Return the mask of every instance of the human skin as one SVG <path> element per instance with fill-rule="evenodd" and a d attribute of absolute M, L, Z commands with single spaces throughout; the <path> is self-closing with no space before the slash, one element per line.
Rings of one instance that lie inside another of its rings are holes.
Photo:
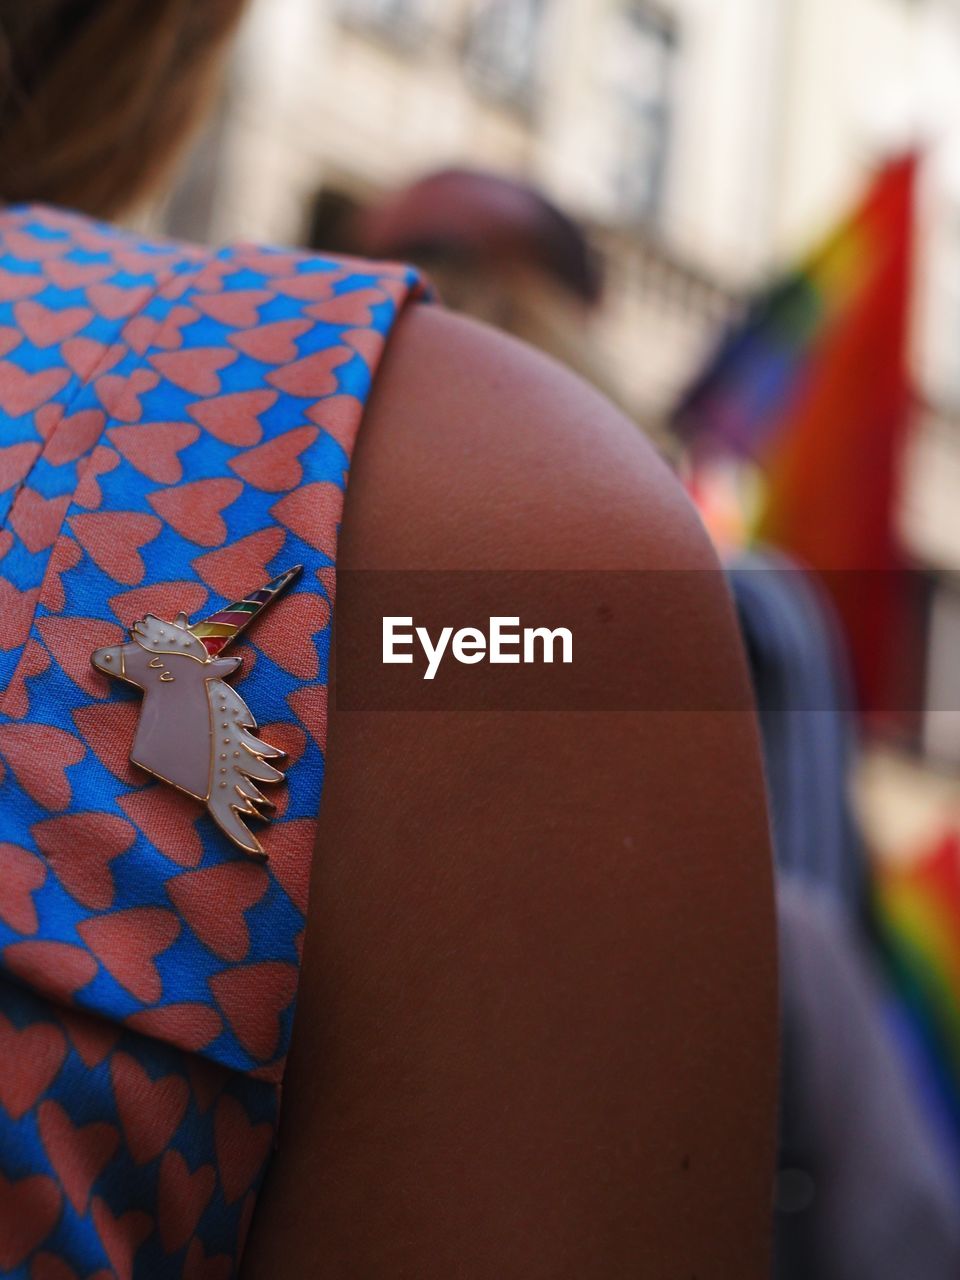
<path fill-rule="evenodd" d="M 637 638 L 666 701 L 660 711 L 331 711 L 325 793 L 313 869 L 311 904 L 293 1048 L 285 1080 L 279 1142 L 251 1231 L 242 1280 L 450 1280 L 752 1280 L 767 1276 L 776 1079 L 776 976 L 770 857 L 756 733 L 737 631 L 711 548 L 676 483 L 633 425 L 575 377 L 508 338 L 437 308 L 415 307 L 399 322 L 356 446 L 338 558 L 342 610 L 369 587 L 351 569 L 699 570 L 666 575 L 654 597 L 616 600 L 618 635 Z M 615 671 L 573 663 L 582 705 L 607 705 Z M 450 606 L 470 615 L 470 578 Z M 580 629 L 601 626 L 603 610 L 588 608 Z M 542 668 L 527 667 L 523 680 L 547 679 Z"/>

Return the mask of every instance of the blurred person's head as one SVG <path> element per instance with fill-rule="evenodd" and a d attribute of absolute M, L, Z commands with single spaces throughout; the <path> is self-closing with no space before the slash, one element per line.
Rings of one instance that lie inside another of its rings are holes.
<path fill-rule="evenodd" d="M 531 185 L 490 172 L 450 167 L 433 173 L 352 214 L 341 229 L 342 244 L 315 247 L 339 248 L 376 258 L 393 258 L 413 262 L 425 270 L 448 306 L 492 324 L 548 352 L 596 382 L 603 382 L 588 322 L 601 297 L 602 287 L 598 262 L 580 225 Z"/>
<path fill-rule="evenodd" d="M 67 206 L 101 216 L 112 216 L 133 204 L 163 179 L 207 101 L 220 51 L 244 7 L 244 0 L 0 0 L 0 199 L 9 202 L 37 201 Z"/>

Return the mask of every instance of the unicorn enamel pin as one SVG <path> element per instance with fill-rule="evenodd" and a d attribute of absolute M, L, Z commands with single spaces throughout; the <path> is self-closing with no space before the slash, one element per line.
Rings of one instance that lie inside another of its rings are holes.
<path fill-rule="evenodd" d="M 96 670 L 131 684 L 143 691 L 143 706 L 130 758 L 136 766 L 206 804 L 212 818 L 233 843 L 253 857 L 266 858 L 264 850 L 243 819 L 269 817 L 261 810 L 275 808 L 255 784 L 283 782 L 284 774 L 269 761 L 281 761 L 286 753 L 256 738 L 257 723 L 244 701 L 225 680 L 239 668 L 242 657 L 220 655 L 302 572 L 296 565 L 253 594 L 192 625 L 182 611 L 172 623 L 150 615 L 132 625 L 129 643 L 97 649 L 90 658 Z"/>

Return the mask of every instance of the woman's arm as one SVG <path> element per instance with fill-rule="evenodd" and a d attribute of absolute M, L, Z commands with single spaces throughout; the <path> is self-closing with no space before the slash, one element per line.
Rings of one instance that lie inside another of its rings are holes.
<path fill-rule="evenodd" d="M 339 556 L 343 618 L 377 610 L 355 568 L 595 570 L 574 634 L 590 647 L 600 627 L 613 625 L 617 663 L 642 660 L 663 697 L 660 711 L 331 711 L 326 791 L 313 876 L 310 924 L 279 1146 L 253 1227 L 244 1279 L 485 1280 L 751 1280 L 765 1276 L 775 1104 L 775 952 L 769 854 L 757 743 L 735 626 L 710 548 L 675 483 L 632 426 L 573 376 L 498 334 L 428 307 L 406 316 L 388 353 L 357 449 Z M 575 664 L 570 670 L 579 706 L 609 706 L 621 684 L 616 664 Z M 630 590 L 606 600 L 604 570 L 661 570 Z M 456 603 L 471 622 L 470 578 Z M 528 667 L 530 681 L 556 678 L 544 668 Z"/>

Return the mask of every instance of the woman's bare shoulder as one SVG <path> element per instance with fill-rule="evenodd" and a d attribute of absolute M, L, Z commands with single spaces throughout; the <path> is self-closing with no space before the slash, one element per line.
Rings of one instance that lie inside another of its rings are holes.
<path fill-rule="evenodd" d="M 384 360 L 360 437 L 350 501 L 359 522 L 347 527 L 346 556 L 401 567 L 572 569 L 634 568 L 641 543 L 649 565 L 699 567 L 714 563 L 698 525 L 671 474 L 639 432 L 604 397 L 556 362 L 494 329 L 437 307 L 415 306 L 403 318 Z M 374 510 L 361 510 L 368 484 L 378 490 Z M 383 539 L 378 548 L 365 541 L 368 536 Z"/>
<path fill-rule="evenodd" d="M 449 603 L 469 623 L 477 614 L 470 584 L 504 569 L 543 574 L 578 570 L 576 635 L 614 629 L 611 661 L 571 668 L 578 709 L 346 709 L 334 699 L 299 1010 L 286 1086 L 281 1143 L 255 1223 L 245 1277 L 296 1275 L 609 1280 L 644 1275 L 764 1275 L 774 1113 L 775 967 L 767 836 L 756 738 L 730 606 L 705 537 L 671 475 L 629 422 L 568 373 L 506 337 L 434 309 L 413 309 L 402 322 L 380 373 L 356 454 L 339 555 L 343 617 L 375 616 L 377 600 L 353 607 L 377 582 L 357 569 L 478 571 Z M 619 673 L 641 661 L 664 700 L 645 709 L 610 704 Z M 548 680 L 544 668 L 528 668 L 522 679 Z"/>

